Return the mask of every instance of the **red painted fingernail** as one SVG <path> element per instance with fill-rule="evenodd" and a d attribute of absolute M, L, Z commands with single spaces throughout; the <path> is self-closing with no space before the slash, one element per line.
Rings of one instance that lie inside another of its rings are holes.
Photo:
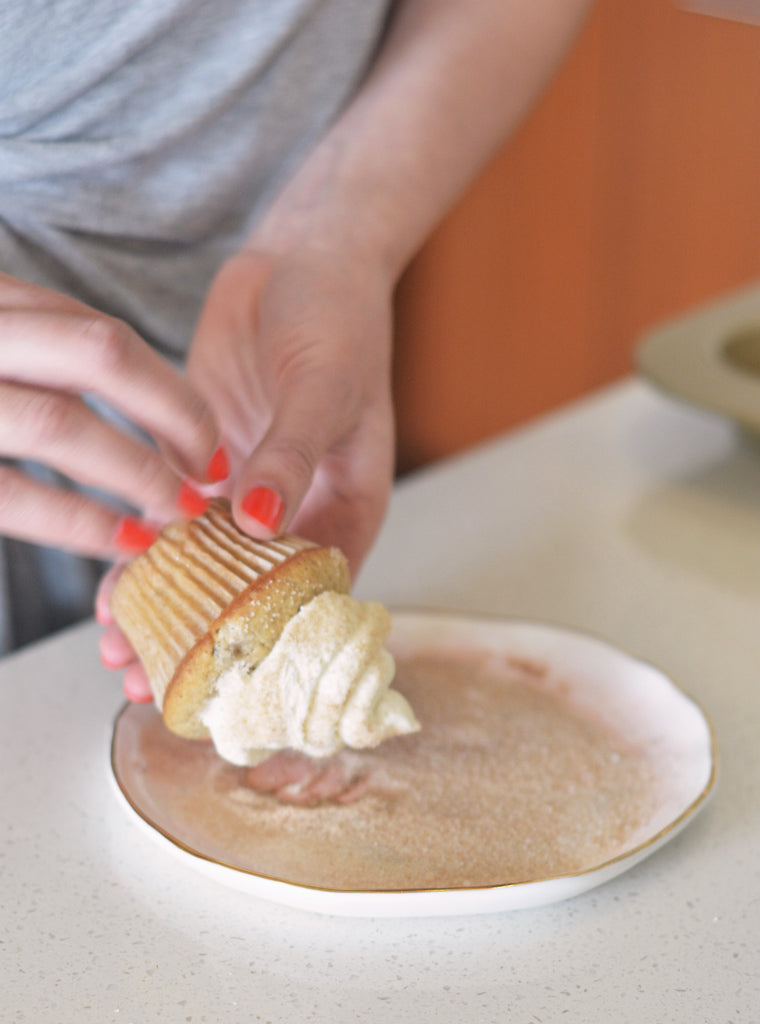
<path fill-rule="evenodd" d="M 215 452 L 208 464 L 206 472 L 210 482 L 219 482 L 225 479 L 229 476 L 230 468 L 229 459 L 225 448 L 221 445 Z"/>
<path fill-rule="evenodd" d="M 246 514 L 275 533 L 280 525 L 284 509 L 283 499 L 271 488 L 261 486 L 251 489 L 243 500 L 241 507 Z"/>
<path fill-rule="evenodd" d="M 138 553 L 146 550 L 152 545 L 159 535 L 159 531 L 135 517 L 128 516 L 121 520 L 116 532 L 113 543 L 122 551 L 130 553 Z"/>
<path fill-rule="evenodd" d="M 210 499 L 201 494 L 186 481 L 182 485 L 180 489 L 177 501 L 177 506 L 181 514 L 188 518 L 193 518 L 202 514 L 206 511 L 210 503 Z"/>

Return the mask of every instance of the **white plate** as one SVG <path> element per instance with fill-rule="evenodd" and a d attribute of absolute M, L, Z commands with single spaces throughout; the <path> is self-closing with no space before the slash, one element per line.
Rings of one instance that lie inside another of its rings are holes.
<path fill-rule="evenodd" d="M 170 852 L 205 875 L 250 894 L 290 906 L 332 914 L 363 916 L 423 916 L 484 913 L 536 906 L 566 899 L 606 882 L 648 856 L 679 832 L 705 803 L 715 781 L 715 748 L 711 729 L 702 711 L 659 670 L 592 637 L 543 625 L 442 613 L 395 611 L 390 646 L 399 659 L 428 653 L 454 660 L 465 650 L 481 657 L 507 659 L 510 663 L 542 666 L 540 690 L 572 712 L 573 720 L 606 730 L 628 748 L 645 754 L 653 779 L 651 812 L 598 862 L 584 864 L 580 869 L 524 881 L 501 877 L 486 885 L 436 885 L 399 889 L 350 889 L 291 881 L 273 871 L 257 873 L 235 863 L 235 854 L 219 848 L 216 834 L 188 841 L 182 829 L 193 814 L 183 802 L 193 782 L 183 768 L 200 746 L 171 736 L 145 706 L 126 706 L 115 723 L 111 755 L 113 777 L 130 815 Z M 154 736 L 153 763 L 137 750 L 148 731 Z M 211 795 L 224 814 L 225 792 Z M 158 768 L 163 756 L 164 734 L 168 760 Z"/>

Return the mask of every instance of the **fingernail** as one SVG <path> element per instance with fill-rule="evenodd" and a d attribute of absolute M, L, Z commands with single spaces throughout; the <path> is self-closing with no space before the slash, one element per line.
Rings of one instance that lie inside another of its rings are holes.
<path fill-rule="evenodd" d="M 271 531 L 276 532 L 280 524 L 284 509 L 283 499 L 271 488 L 260 486 L 252 489 L 244 498 L 241 505 L 244 512 Z"/>
<path fill-rule="evenodd" d="M 230 468 L 229 459 L 225 448 L 221 445 L 215 452 L 208 464 L 206 472 L 209 481 L 215 483 L 220 482 L 229 476 Z"/>
<path fill-rule="evenodd" d="M 135 517 L 127 516 L 121 520 L 116 532 L 114 539 L 115 546 L 122 551 L 130 553 L 138 553 L 146 550 L 158 539 L 159 531 Z"/>
<path fill-rule="evenodd" d="M 210 503 L 210 499 L 202 495 L 186 481 L 181 486 L 177 500 L 177 507 L 182 515 L 188 518 L 194 518 L 204 513 L 207 509 Z"/>

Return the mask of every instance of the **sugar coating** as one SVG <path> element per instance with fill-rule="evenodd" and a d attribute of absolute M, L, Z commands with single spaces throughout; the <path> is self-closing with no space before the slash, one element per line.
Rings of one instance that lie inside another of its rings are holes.
<path fill-rule="evenodd" d="M 644 834 L 662 796 L 656 756 L 578 710 L 555 688 L 545 686 L 540 668 L 503 656 L 485 658 L 477 651 L 398 655 L 395 685 L 410 700 L 423 726 L 418 734 L 391 739 L 369 752 L 342 751 L 335 759 L 349 775 L 368 778 L 368 793 L 352 805 L 286 806 L 249 788 L 246 770 L 223 762 L 208 744 L 185 742 L 169 734 L 149 708 L 135 710 L 146 721 L 135 745 L 133 775 L 140 788 L 142 808 L 151 820 L 160 821 L 184 844 L 226 864 L 292 882 L 345 890 L 439 888 L 496 885 L 547 878 L 589 869 L 623 853 Z"/>
<path fill-rule="evenodd" d="M 420 727 L 406 698 L 390 688 L 396 669 L 392 655 L 383 647 L 390 630 L 390 614 L 378 602 L 360 602 L 348 595 L 327 591 L 310 600 L 287 624 L 270 653 L 254 668 L 239 660 L 217 678 L 214 693 L 199 714 L 220 756 L 235 765 L 256 765 L 276 749 L 290 748 L 318 758 L 332 755 L 344 747 L 371 748 L 390 737 L 414 732 Z"/>

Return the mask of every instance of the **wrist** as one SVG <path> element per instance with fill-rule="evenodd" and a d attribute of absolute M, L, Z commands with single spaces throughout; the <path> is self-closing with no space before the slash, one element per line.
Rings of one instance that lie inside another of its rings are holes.
<path fill-rule="evenodd" d="M 386 286 L 388 293 L 392 292 L 410 257 L 400 236 L 400 229 L 406 222 L 404 211 L 395 207 L 379 183 L 364 171 L 354 171 L 339 145 L 323 144 L 277 197 L 249 237 L 245 246 L 278 256 L 311 253 Z"/>

